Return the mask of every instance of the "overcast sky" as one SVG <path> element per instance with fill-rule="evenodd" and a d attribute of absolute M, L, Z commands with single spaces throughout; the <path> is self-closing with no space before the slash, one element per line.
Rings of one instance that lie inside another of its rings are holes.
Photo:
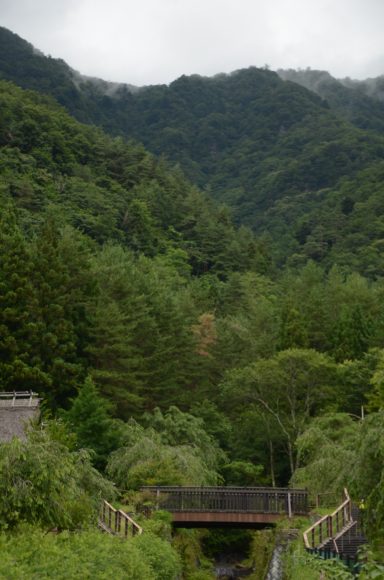
<path fill-rule="evenodd" d="M 337 77 L 364 78 L 384 74 L 384 0 L 0 0 L 0 25 L 7 27 L 47 54 L 62 58 L 72 67 L 87 75 L 138 85 L 169 82 L 183 74 L 211 75 L 251 66 L 269 65 L 271 69 L 307 67 L 327 70 Z"/>

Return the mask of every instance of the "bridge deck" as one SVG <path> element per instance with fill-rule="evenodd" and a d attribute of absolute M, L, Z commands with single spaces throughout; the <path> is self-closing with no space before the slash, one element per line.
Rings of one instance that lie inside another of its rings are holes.
<path fill-rule="evenodd" d="M 295 515 L 303 515 L 308 513 L 308 498 L 306 490 L 281 488 L 266 488 L 254 487 L 250 488 L 228 487 L 196 487 L 153 486 L 141 488 L 152 493 L 157 507 L 171 512 L 174 524 L 179 526 L 218 525 L 263 525 L 275 523 L 283 517 L 291 517 Z"/>

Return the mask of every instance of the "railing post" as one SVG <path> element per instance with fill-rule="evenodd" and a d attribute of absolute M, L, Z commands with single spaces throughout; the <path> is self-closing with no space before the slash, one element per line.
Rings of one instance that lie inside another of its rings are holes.
<path fill-rule="evenodd" d="M 108 526 L 111 530 L 112 529 L 111 526 L 111 521 L 112 515 L 110 507 L 108 507 Z"/>
<path fill-rule="evenodd" d="M 291 494 L 289 491 L 287 496 L 288 504 L 288 517 L 291 518 L 292 516 L 292 511 L 291 498 Z"/>

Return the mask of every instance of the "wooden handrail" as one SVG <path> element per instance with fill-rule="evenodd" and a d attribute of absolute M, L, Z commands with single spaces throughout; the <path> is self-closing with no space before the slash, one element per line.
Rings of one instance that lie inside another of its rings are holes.
<path fill-rule="evenodd" d="M 328 540 L 335 537 L 347 524 L 351 522 L 351 500 L 348 492 L 346 488 L 344 488 L 344 495 L 345 499 L 342 503 L 332 514 L 324 516 L 304 532 L 303 537 L 306 548 L 315 548 L 323 544 Z"/>
<path fill-rule="evenodd" d="M 105 530 L 112 534 L 122 536 L 126 538 L 137 535 L 141 535 L 143 530 L 127 513 L 120 509 L 114 508 L 110 503 L 105 500 L 103 500 L 100 512 L 100 516 L 99 520 Z"/>

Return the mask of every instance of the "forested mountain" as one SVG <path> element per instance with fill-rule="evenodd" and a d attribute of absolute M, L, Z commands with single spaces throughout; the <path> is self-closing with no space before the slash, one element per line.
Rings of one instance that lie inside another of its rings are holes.
<path fill-rule="evenodd" d="M 38 91 L 52 96 L 82 122 L 93 124 L 101 124 L 109 119 L 108 111 L 103 115 L 102 109 L 103 97 L 108 103 L 108 96 L 135 90 L 133 85 L 106 82 L 102 80 L 84 76 L 70 67 L 63 60 L 45 56 L 42 52 L 6 28 L 0 27 L 0 78 L 13 81 L 21 87 Z"/>
<path fill-rule="evenodd" d="M 3 380 L 6 388 L 13 389 L 21 380 L 40 391 L 49 390 L 54 371 L 49 367 L 55 359 L 68 359 L 68 385 L 81 375 L 76 345 L 80 339 L 74 330 L 76 323 L 82 325 L 83 308 L 81 294 L 90 292 L 104 271 L 107 294 L 125 295 L 129 312 L 135 302 L 135 313 L 131 321 L 119 309 L 115 311 L 106 297 L 96 299 L 93 316 L 101 316 L 100 324 L 107 327 L 92 330 L 94 339 L 105 342 L 108 325 L 116 316 L 114 333 L 123 323 L 143 333 L 145 326 L 144 318 L 148 316 L 148 344 L 142 335 L 139 341 L 146 357 L 161 357 L 161 351 L 172 353 L 171 336 L 179 357 L 184 347 L 193 353 L 193 334 L 190 329 L 183 338 L 182 326 L 198 324 L 196 311 L 185 288 L 184 276 L 209 274 L 224 280 L 231 274 L 263 266 L 265 260 L 251 233 L 244 228 L 235 229 L 225 209 L 218 209 L 177 171 L 157 160 L 140 146 L 126 144 L 120 139 L 111 139 L 92 128 L 79 125 L 60 108 L 37 94 L 26 92 L 4 81 L 0 84 L 0 104 L 2 112 L 0 162 L 0 199 L 2 210 L 2 245 L 5 288 L 11 293 L 9 307 L 13 304 L 12 283 L 5 272 L 20 262 L 23 289 L 15 309 L 28 309 L 23 300 L 32 308 L 31 319 L 15 324 L 28 345 L 29 328 L 34 328 L 38 335 L 30 339 L 40 343 L 9 352 L 10 360 L 30 361 L 31 374 L 22 366 L 15 376 L 4 371 Z M 147 374 L 144 384 L 149 382 L 149 374 L 137 362 L 137 345 L 128 345 L 129 339 L 126 333 L 127 350 L 120 354 L 122 367 L 116 376 L 128 368 L 135 376 Z M 91 267 L 89 252 L 95 244 L 120 243 L 121 251 L 108 245 L 94 273 L 94 284 L 84 277 Z M 49 336 L 68 332 L 68 344 L 62 352 L 48 346 L 40 352 L 43 342 L 40 333 L 45 326 Z M 161 389 L 162 380 L 172 383 L 170 365 L 188 381 L 185 368 L 169 358 L 162 371 L 163 379 L 156 377 L 154 390 Z M 60 395 L 50 394 L 52 404 L 63 403 L 72 389 L 66 395 L 62 376 Z M 168 326 L 163 347 L 155 329 L 158 323 Z M 101 365 L 101 354 L 88 344 L 88 355 Z M 162 309 L 162 322 L 151 320 L 151 310 Z M 18 223 L 27 238 L 22 244 L 23 236 L 12 216 L 12 206 L 17 210 Z M 166 301 L 161 305 L 151 304 L 155 287 L 157 298 Z M 113 265 L 115 260 L 117 287 L 113 290 Z M 54 315 L 56 299 L 63 323 Z M 65 235 L 58 232 L 62 226 L 73 227 Z M 82 289 L 79 296 L 75 280 L 78 275 Z M 132 376 L 130 380 L 142 385 L 144 379 Z M 104 322 L 103 308 L 112 309 Z M 111 368 L 104 379 L 110 382 Z M 125 271 L 128 279 L 118 281 Z M 18 255 L 16 262 L 12 261 L 13 251 Z M 85 238 L 78 237 L 75 231 L 82 232 Z M 8 304 L 6 291 L 3 307 Z M 125 291 L 117 288 L 127 284 Z M 172 310 L 176 318 L 172 321 Z"/>
<path fill-rule="evenodd" d="M 384 82 L 382 77 L 365 81 L 354 81 L 350 79 L 336 79 L 325 71 L 306 69 L 296 70 L 292 69 L 282 70 L 277 71 L 281 78 L 301 85 L 325 99 L 332 109 L 356 126 L 362 129 L 383 133 L 384 129 Z"/>
<path fill-rule="evenodd" d="M 80 120 L 101 126 L 111 133 L 140 141 L 150 150 L 180 164 L 187 176 L 215 199 L 227 203 L 232 209 L 236 222 L 248 225 L 256 232 L 277 264 L 301 264 L 310 258 L 329 267 L 333 262 L 372 276 L 382 275 L 381 238 L 382 159 L 384 155 L 384 104 L 357 88 L 350 88 L 326 74 L 315 71 L 290 71 L 280 74 L 297 82 L 284 81 L 274 72 L 252 68 L 210 78 L 196 76 L 180 78 L 169 85 L 149 86 L 137 90 L 84 80 L 74 73 L 65 63 L 37 54 L 30 45 L 5 29 L 0 29 L 0 75 L 28 88 L 32 88 L 52 95 Z M 367 251 L 372 263 L 367 264 Z M 311 91 L 298 85 L 305 84 Z"/>
<path fill-rule="evenodd" d="M 225 208 L 218 209 L 179 173 L 146 152 L 141 146 L 126 144 L 119 138 L 112 139 L 93 128 L 80 125 L 55 104 L 34 93 L 24 91 L 4 81 L 0 92 L 2 115 L 0 160 L 1 178 L 2 321 L 4 333 L 1 379 L 5 389 L 33 388 L 44 394 L 52 407 L 67 406 L 77 387 L 89 373 L 107 398 L 117 406 L 117 414 L 124 418 L 158 406 L 165 410 L 175 404 L 189 410 L 196 402 L 199 416 L 206 417 L 210 429 L 218 429 L 217 435 L 245 461 L 259 453 L 242 448 L 234 433 L 232 441 L 211 421 L 214 416 L 224 427 L 227 415 L 237 424 L 238 415 L 235 404 L 242 390 L 219 387 L 227 372 L 247 367 L 260 358 L 283 370 L 285 362 L 279 351 L 286 351 L 290 364 L 333 369 L 333 360 L 360 359 L 372 347 L 384 347 L 381 281 L 372 286 L 357 274 L 346 278 L 334 267 L 328 276 L 314 265 L 307 266 L 299 276 L 288 273 L 274 282 L 260 276 L 270 270 L 268 256 L 249 231 L 233 227 Z M 353 396 L 346 393 L 349 408 L 358 413 L 366 388 L 364 373 L 355 386 Z M 286 477 L 288 455 L 273 468 L 274 478 Z M 278 446 L 285 445 L 276 433 L 269 434 Z M 247 428 L 242 417 L 237 433 Z M 256 418 L 258 411 L 250 408 L 246 411 Z M 372 359 L 366 358 L 368 375 Z M 264 427 L 257 437 L 265 438 Z"/>
<path fill-rule="evenodd" d="M 28 440 L 0 445 L 1 494 L 8 499 L 0 507 L 0 529 L 15 530 L 21 523 L 75 530 L 91 522 L 101 494 L 111 498 L 118 492 L 129 503 L 142 485 L 286 485 L 290 482 L 308 487 L 311 493 L 339 492 L 346 484 L 355 498 L 365 497 L 373 546 L 380 548 L 384 528 L 383 489 L 384 326 L 383 241 L 384 139 L 379 131 L 360 129 L 333 109 L 333 105 L 312 92 L 269 71 L 252 68 L 212 78 L 182 77 L 169 86 L 146 87 L 133 92 L 127 87 L 108 95 L 113 86 L 80 81 L 65 63 L 39 55 L 25 42 L 2 28 L 1 76 L 0 92 L 0 389 L 6 391 L 35 389 L 44 399 L 44 425 L 31 432 Z M 182 564 L 168 542 L 170 532 L 164 520 L 153 523 L 155 553 L 142 540 L 132 546 L 128 565 L 117 547 L 115 566 L 137 565 L 137 578 L 177 578 Z M 86 534 L 71 541 L 87 552 L 99 542 Z M 248 223 L 255 230 L 233 224 L 230 210 L 216 201 L 229 201 L 239 222 Z M 39 534 L 28 529 L 19 536 L 41 542 Z M 0 537 L 6 547 L 15 551 L 12 535 Z M 89 124 L 105 125 L 114 137 Z M 193 563 L 183 577 L 193 579 Z M 188 549 L 194 536 L 187 536 Z"/>

